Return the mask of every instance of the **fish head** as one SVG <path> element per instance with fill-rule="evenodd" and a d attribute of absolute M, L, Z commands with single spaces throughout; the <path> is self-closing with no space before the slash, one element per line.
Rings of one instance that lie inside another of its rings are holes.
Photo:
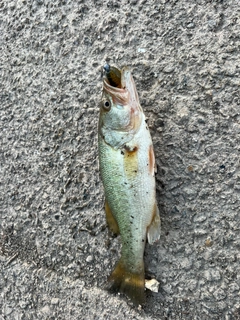
<path fill-rule="evenodd" d="M 114 67 L 108 66 L 107 71 L 104 76 L 103 81 L 103 92 L 100 106 L 99 129 L 99 133 L 106 143 L 116 148 L 119 148 L 127 142 L 131 140 L 134 135 L 139 129 L 142 121 L 143 113 L 140 104 L 135 84 L 129 68 L 126 67 L 121 70 Z"/>

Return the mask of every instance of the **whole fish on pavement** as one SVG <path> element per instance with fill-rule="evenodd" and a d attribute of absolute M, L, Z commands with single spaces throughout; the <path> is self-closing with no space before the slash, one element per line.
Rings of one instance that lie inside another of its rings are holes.
<path fill-rule="evenodd" d="M 99 155 L 100 171 L 105 193 L 105 205 L 106 217 L 109 228 L 116 234 L 120 233 L 122 246 L 120 259 L 109 278 L 111 289 L 116 292 L 121 292 L 127 295 L 136 305 L 143 304 L 145 300 L 144 283 L 145 283 L 143 258 L 146 240 L 151 244 L 160 238 L 160 217 L 156 201 L 155 178 L 155 160 L 152 141 L 142 108 L 141 108 L 135 84 L 129 68 L 125 67 L 121 70 L 106 64 L 104 68 L 105 72 L 103 79 L 103 91 L 100 106 L 100 111 L 98 133 Z"/>

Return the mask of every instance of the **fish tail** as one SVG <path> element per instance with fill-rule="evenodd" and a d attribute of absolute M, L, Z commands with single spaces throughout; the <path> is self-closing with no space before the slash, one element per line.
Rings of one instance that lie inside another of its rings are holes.
<path fill-rule="evenodd" d="M 108 280 L 109 282 L 109 291 L 117 293 L 120 292 L 124 294 L 130 298 L 136 306 L 141 305 L 145 303 L 145 294 L 144 290 L 145 284 L 144 269 L 144 265 L 142 262 L 142 266 L 138 272 L 134 272 L 128 269 L 124 264 L 122 259 L 120 259 L 111 275 Z"/>

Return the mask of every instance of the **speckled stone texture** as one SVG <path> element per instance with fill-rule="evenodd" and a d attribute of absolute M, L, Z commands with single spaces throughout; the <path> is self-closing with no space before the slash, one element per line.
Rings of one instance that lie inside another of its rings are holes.
<path fill-rule="evenodd" d="M 240 319 L 240 302 L 239 298 L 240 276 L 240 74 L 240 4 L 238 0 L 211 1 L 207 0 L 161 0 L 97 1 L 3 0 L 0 4 L 0 247 L 0 320 L 51 319 L 222 319 L 231 320 Z M 142 106 L 147 116 L 154 144 L 157 164 L 157 197 L 162 219 L 162 235 L 158 244 L 145 246 L 146 278 L 156 278 L 160 283 L 159 293 L 147 292 L 147 305 L 141 310 L 136 309 L 125 297 L 111 294 L 104 290 L 107 278 L 119 257 L 120 241 L 108 235 L 103 208 L 103 189 L 99 176 L 97 142 L 98 103 L 101 96 L 101 67 L 106 61 L 120 67 L 127 65 L 132 69 Z"/>

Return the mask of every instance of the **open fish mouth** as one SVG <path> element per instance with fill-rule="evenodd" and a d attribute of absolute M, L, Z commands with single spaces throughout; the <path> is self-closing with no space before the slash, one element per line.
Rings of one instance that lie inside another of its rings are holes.
<path fill-rule="evenodd" d="M 117 88 L 122 88 L 121 76 L 122 74 L 121 70 L 115 67 L 113 67 L 107 64 L 103 67 L 105 71 L 105 75 L 107 79 L 110 86 Z"/>
<path fill-rule="evenodd" d="M 131 105 L 132 110 L 134 111 L 143 112 L 139 102 L 139 99 L 134 80 L 132 76 L 129 68 L 127 67 L 122 68 L 121 70 L 115 67 L 105 64 L 104 69 L 105 71 L 103 81 L 103 91 L 110 95 L 114 103 L 122 105 L 127 105 L 127 104 Z"/>
<path fill-rule="evenodd" d="M 106 64 L 104 67 L 104 71 L 105 71 L 104 75 L 103 84 L 103 89 L 106 93 L 110 95 L 113 101 L 113 103 L 117 104 L 124 105 L 128 104 L 129 100 L 129 92 L 126 88 L 125 79 L 125 71 L 123 70 L 119 70 L 118 68 L 110 66 L 111 65 Z"/>

